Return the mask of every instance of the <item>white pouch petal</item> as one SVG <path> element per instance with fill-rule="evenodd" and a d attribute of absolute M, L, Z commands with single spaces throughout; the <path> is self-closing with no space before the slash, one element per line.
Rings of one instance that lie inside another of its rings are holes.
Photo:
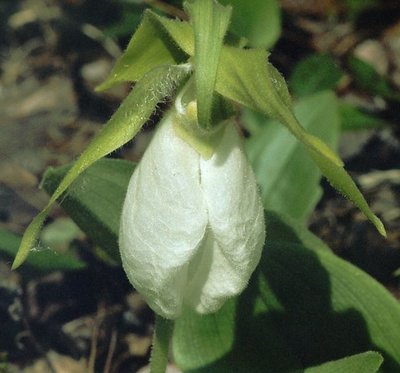
<path fill-rule="evenodd" d="M 172 123 L 173 114 L 169 113 L 159 126 L 153 139 L 133 175 L 129 184 L 122 212 L 119 242 L 123 266 L 130 281 L 143 296 L 155 312 L 166 318 L 175 318 L 180 314 L 187 278 L 187 269 L 192 258 L 196 253 L 204 236 L 207 223 L 207 215 L 200 183 L 199 154 L 189 145 L 175 134 Z"/>
<path fill-rule="evenodd" d="M 186 293 L 184 301 L 186 305 L 202 314 L 206 314 L 216 312 L 224 304 L 226 300 L 238 294 L 238 290 L 242 283 L 241 274 L 234 269 L 222 252 L 218 244 L 212 231 L 208 230 L 204 241 L 197 255 L 192 262 L 189 271 L 190 274 L 186 289 Z"/>
<path fill-rule="evenodd" d="M 198 280 L 198 301 L 196 308 L 201 312 L 216 308 L 223 303 L 226 298 L 239 294 L 246 286 L 251 275 L 259 261 L 265 239 L 265 229 L 264 212 L 254 174 L 248 161 L 241 147 L 241 140 L 234 125 L 228 124 L 220 144 L 210 160 L 200 159 L 201 183 L 208 212 L 208 229 L 212 232 L 206 234 L 213 237 L 213 258 L 209 264 L 209 272 L 202 281 Z"/>

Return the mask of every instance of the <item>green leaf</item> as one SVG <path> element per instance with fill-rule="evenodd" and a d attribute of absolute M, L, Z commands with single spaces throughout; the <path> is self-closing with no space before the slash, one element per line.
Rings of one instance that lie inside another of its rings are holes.
<path fill-rule="evenodd" d="M 289 81 L 289 85 L 293 94 L 300 97 L 315 93 L 323 90 L 334 89 L 340 79 L 343 75 L 342 70 L 337 65 L 331 56 L 324 54 L 314 54 L 300 61 L 295 67 Z"/>
<path fill-rule="evenodd" d="M 175 20 L 159 16 L 154 13 L 151 14 L 158 23 L 167 31 L 169 35 L 174 41 L 178 47 L 182 50 L 188 55 L 193 56 L 194 54 L 194 37 L 192 28 L 189 22 L 185 21 Z"/>
<path fill-rule="evenodd" d="M 266 208 L 282 213 L 304 223 L 307 219 L 322 195 L 320 184 L 321 173 L 311 160 L 302 146 L 295 138 L 287 136 L 287 131 L 275 121 L 269 120 L 259 114 L 247 111 L 243 119 L 246 123 L 250 121 L 258 123 L 251 126 L 258 127 L 246 143 L 247 154 L 255 172 L 258 183 L 261 187 L 263 203 Z M 340 125 L 336 95 L 326 91 L 307 97 L 296 104 L 294 110 L 297 117 L 307 131 L 319 137 L 332 147 L 336 149 Z"/>
<path fill-rule="evenodd" d="M 147 10 L 139 27 L 134 34 L 122 56 L 118 59 L 109 76 L 96 90 L 101 91 L 107 89 L 116 84 L 127 81 L 134 82 L 142 78 L 144 74 L 156 67 L 161 65 L 178 64 L 187 60 L 187 56 L 184 52 L 193 52 L 193 37 L 190 26 L 187 22 L 168 19 L 157 15 L 151 11 Z"/>
<path fill-rule="evenodd" d="M 356 107 L 350 104 L 344 103 L 340 103 L 339 108 L 341 120 L 341 126 L 343 131 L 352 131 L 367 130 L 379 128 L 390 125 L 383 120 L 368 113 L 364 112 Z"/>
<path fill-rule="evenodd" d="M 102 130 L 85 150 L 66 175 L 55 191 L 47 205 L 33 220 L 25 231 L 20 248 L 13 263 L 13 269 L 21 265 L 28 255 L 30 250 L 34 245 L 39 231 L 52 206 L 56 201 L 80 174 L 96 161 L 116 149 L 120 147 L 133 138 L 150 116 L 154 110 L 157 104 L 167 96 L 173 93 L 177 85 L 179 85 L 189 72 L 188 65 L 170 66 L 163 66 L 155 69 L 146 74 L 136 85 L 131 93 L 127 97 Z"/>
<path fill-rule="evenodd" d="M 279 121 L 287 127 L 298 140 L 302 143 L 309 154 L 331 184 L 359 207 L 382 235 L 387 235 L 382 222 L 373 214 L 361 193 L 343 167 L 343 162 L 329 147 L 316 137 L 306 132 L 298 122 L 289 104 L 289 95 L 285 81 L 270 64 L 266 64 L 267 54 L 264 50 L 254 49 L 243 50 L 231 47 L 224 47 L 221 55 L 220 68 L 217 75 L 216 88 L 218 93 L 253 110 L 258 111 Z"/>
<path fill-rule="evenodd" d="M 197 113 L 199 125 L 204 128 L 209 128 L 211 125 L 214 96 L 214 91 L 216 78 L 224 37 L 227 31 L 231 15 L 232 8 L 222 6 L 212 0 L 204 0 L 191 3 L 186 3 L 185 7 L 189 14 L 193 28 L 195 47 L 195 80 L 197 104 Z"/>
<path fill-rule="evenodd" d="M 219 312 L 205 316 L 188 311 L 176 322 L 173 340 L 173 350 L 176 363 L 183 371 L 194 373 L 253 372 L 302 372 L 307 368 L 371 350 L 380 352 L 385 360 L 381 372 L 396 372 L 400 364 L 400 304 L 385 288 L 359 269 L 337 257 L 318 240 L 304 239 L 306 230 L 294 227 L 275 214 L 267 214 L 267 240 L 261 261 L 248 286 L 241 296 L 227 302 Z"/>
<path fill-rule="evenodd" d="M 185 369 L 201 372 L 250 372 L 281 371 L 293 371 L 368 350 L 379 350 L 385 357 L 385 371 L 392 372 L 400 362 L 400 336 L 397 332 L 400 327 L 400 305 L 384 288 L 360 270 L 333 255 L 319 239 L 298 224 L 286 223 L 275 214 L 267 214 L 268 237 L 261 264 L 252 278 L 249 288 L 238 298 L 230 300 L 217 314 L 202 316 L 188 312 L 177 323 L 174 338 L 174 351 L 177 362 Z M 99 161 L 80 176 L 63 201 L 64 208 L 73 210 L 82 217 L 74 217 L 74 221 L 85 220 L 89 214 L 91 223 L 110 225 L 105 233 L 115 245 L 122 203 L 133 165 L 125 161 L 105 159 Z M 112 189 L 114 203 L 103 204 L 102 200 L 109 200 Z M 78 210 L 67 206 L 72 203 L 80 204 Z M 56 171 L 59 180 L 66 169 Z M 98 180 L 108 174 L 105 181 Z"/>
<path fill-rule="evenodd" d="M 233 8 L 232 21 L 229 29 L 237 36 L 246 38 L 251 46 L 265 48 L 267 49 L 272 48 L 280 36 L 281 32 L 281 14 L 278 1 L 274 0 L 252 0 L 250 7 L 248 1 L 238 0 L 223 0 L 219 2 L 225 5 L 231 4 Z"/>
<path fill-rule="evenodd" d="M 352 73 L 354 78 L 359 86 L 364 89 L 373 94 L 381 96 L 385 98 L 400 101 L 400 94 L 393 89 L 387 79 L 379 74 L 372 65 L 358 58 L 351 56 L 348 61 L 348 65 Z"/>
<path fill-rule="evenodd" d="M 378 372 L 379 368 L 382 364 L 383 360 L 382 356 L 378 353 L 371 351 L 351 356 L 338 360 L 326 363 L 319 366 L 314 367 L 310 368 L 304 370 L 304 373 L 374 373 Z"/>
<path fill-rule="evenodd" d="M 63 208 L 82 230 L 98 245 L 103 248 L 114 261 L 120 262 L 118 243 L 119 221 L 126 190 L 134 169 L 134 164 L 123 160 L 107 159 L 101 159 L 95 163 L 79 176 L 67 193 L 61 196 L 60 203 Z M 59 184 L 71 168 L 72 164 L 54 169 L 52 168 L 45 173 L 41 186 L 51 195 L 57 188 Z"/>
<path fill-rule="evenodd" d="M 27 259 L 26 263 L 27 269 L 43 272 L 56 271 L 70 271 L 82 269 L 86 266 L 84 262 L 74 258 L 69 255 L 58 253 L 47 247 L 43 247 L 40 243 L 37 248 L 34 250 L 32 255 Z M 14 234 L 4 229 L 0 229 L 0 256 L 4 257 L 8 259 L 13 258 L 16 254 L 20 245 L 21 238 Z"/>

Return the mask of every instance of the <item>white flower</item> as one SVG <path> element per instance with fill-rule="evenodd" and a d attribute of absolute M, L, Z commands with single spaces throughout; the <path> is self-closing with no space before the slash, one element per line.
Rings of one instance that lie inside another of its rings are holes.
<path fill-rule="evenodd" d="M 119 242 L 123 266 L 131 283 L 143 296 L 154 311 L 165 318 L 173 319 L 179 316 L 184 304 L 200 313 L 211 313 L 217 311 L 227 299 L 240 293 L 246 286 L 251 275 L 259 261 L 265 238 L 264 212 L 253 172 L 242 150 L 240 137 L 234 125 L 230 122 L 224 130 L 223 136 L 212 157 L 206 161 L 190 144 L 178 137 L 172 122 L 180 117 L 172 110 L 163 120 L 130 181 L 122 211 Z"/>

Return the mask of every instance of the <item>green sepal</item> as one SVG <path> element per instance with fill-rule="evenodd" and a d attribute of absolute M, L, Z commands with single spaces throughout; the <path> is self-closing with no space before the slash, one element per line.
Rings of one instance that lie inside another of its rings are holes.
<path fill-rule="evenodd" d="M 145 73 L 158 66 L 168 64 L 177 64 L 185 62 L 190 54 L 191 56 L 194 52 L 193 39 L 193 34 L 189 23 L 184 21 L 169 19 L 158 15 L 150 10 L 146 10 L 142 21 L 137 30 L 131 39 L 125 51 L 117 61 L 110 74 L 106 80 L 95 89 L 98 91 L 103 91 L 119 83 L 126 82 L 135 82 L 142 78 Z"/>
<path fill-rule="evenodd" d="M 287 127 L 298 140 L 302 143 L 309 154 L 332 185 L 358 206 L 371 221 L 382 236 L 386 235 L 383 224 L 373 213 L 359 190 L 351 178 L 344 169 L 342 160 L 322 141 L 306 132 L 300 124 L 293 113 L 290 96 L 284 79 L 271 64 L 267 62 L 268 53 L 260 49 L 249 49 L 245 50 L 232 47 L 223 47 L 216 82 L 216 91 L 222 95 L 249 108 L 267 115 L 279 121 Z"/>
<path fill-rule="evenodd" d="M 314 161 L 320 169 L 323 175 L 327 178 L 331 185 L 355 204 L 367 217 L 375 226 L 378 231 L 382 236 L 386 237 L 385 227 L 381 221 L 370 209 L 367 202 L 351 177 L 343 167 L 339 167 L 328 161 L 313 149 L 308 149 L 308 151 Z"/>
<path fill-rule="evenodd" d="M 35 251 L 34 255 L 30 256 L 26 262 L 26 266 L 24 269 L 23 275 L 30 274 L 37 274 L 41 272 L 64 271 L 73 271 L 85 268 L 86 263 L 66 253 L 55 251 L 50 248 L 43 245 L 39 244 Z M 0 228 L 0 258 L 8 262 L 9 258 L 14 257 L 20 244 L 20 237 L 11 232 L 4 229 Z"/>
<path fill-rule="evenodd" d="M 195 51 L 195 81 L 198 112 L 198 122 L 201 127 L 208 129 L 213 125 L 213 119 L 212 115 L 215 102 L 214 91 L 217 73 L 223 41 L 229 25 L 232 9 L 230 6 L 223 6 L 212 0 L 204 0 L 191 3 L 185 3 L 185 8 L 189 14 L 193 29 L 194 35 Z"/>
<path fill-rule="evenodd" d="M 23 263 L 34 245 L 42 225 L 54 203 L 66 190 L 80 174 L 96 161 L 120 147 L 133 138 L 154 111 L 158 103 L 167 96 L 173 93 L 175 89 L 190 72 L 188 65 L 173 65 L 156 68 L 144 75 L 101 131 L 93 140 L 78 159 L 63 179 L 57 188 L 46 206 L 33 220 L 27 228 L 25 232 L 19 249 L 11 268 L 15 269 Z"/>

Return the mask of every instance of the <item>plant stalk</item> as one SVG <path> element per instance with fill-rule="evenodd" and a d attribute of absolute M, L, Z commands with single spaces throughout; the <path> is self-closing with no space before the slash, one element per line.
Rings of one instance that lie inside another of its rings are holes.
<path fill-rule="evenodd" d="M 174 324 L 172 320 L 165 319 L 158 315 L 156 315 L 154 336 L 153 337 L 153 342 L 150 361 L 150 373 L 165 373 L 167 366 L 170 341 L 172 334 Z"/>

